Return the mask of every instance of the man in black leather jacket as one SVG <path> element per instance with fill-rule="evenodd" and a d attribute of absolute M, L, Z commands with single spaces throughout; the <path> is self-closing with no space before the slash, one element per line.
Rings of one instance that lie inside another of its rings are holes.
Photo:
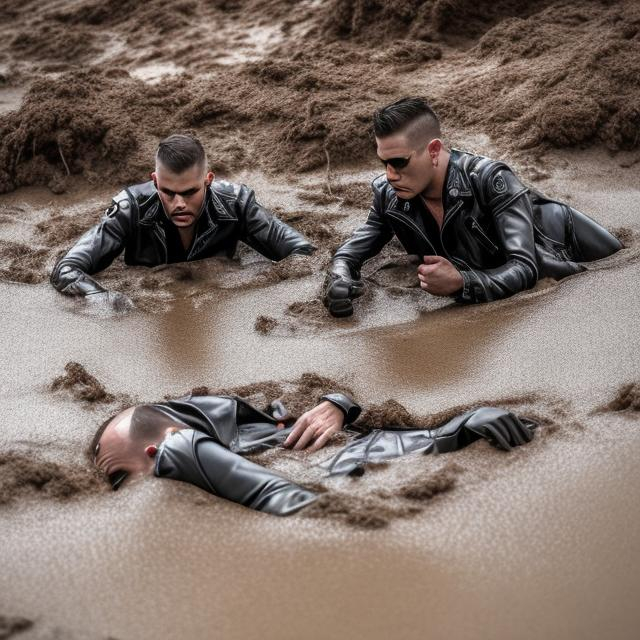
<path fill-rule="evenodd" d="M 254 509 L 278 515 L 289 515 L 316 500 L 316 494 L 244 458 L 240 454 L 280 445 L 297 449 L 318 450 L 328 442 L 330 437 L 359 417 L 360 407 L 344 394 L 333 393 L 322 396 L 320 403 L 296 420 L 289 417 L 281 403 L 273 402 L 268 413 L 258 410 L 240 398 L 231 396 L 189 396 L 161 403 L 130 407 L 105 422 L 95 435 L 92 447 L 95 463 L 108 476 L 114 490 L 128 477 L 152 473 L 159 477 L 167 477 L 191 483 L 214 494 Z"/>
<path fill-rule="evenodd" d="M 359 270 L 364 262 L 378 253 L 396 235 L 409 254 L 415 254 L 423 260 L 417 271 L 421 288 L 434 295 L 454 297 L 456 301 L 466 303 L 484 302 L 504 298 L 531 287 L 542 277 L 560 278 L 585 270 L 580 263 L 606 257 L 623 247 L 616 237 L 585 215 L 565 204 L 547 197 L 524 185 L 505 163 L 453 149 L 447 150 L 442 143 L 438 118 L 426 102 L 419 98 L 404 98 L 377 111 L 373 117 L 378 154 L 387 172 L 372 182 L 373 200 L 367 221 L 335 253 L 324 287 L 324 304 L 334 316 L 349 316 L 353 311 L 352 300 L 364 292 Z"/>
<path fill-rule="evenodd" d="M 296 420 L 290 417 L 282 403 L 274 401 L 267 412 L 258 410 L 242 399 L 234 396 L 189 396 L 156 404 L 146 404 L 128 408 L 106 421 L 95 434 L 91 449 L 95 463 L 107 476 L 114 490 L 128 477 L 152 474 L 191 483 L 213 494 L 253 509 L 279 516 L 291 515 L 317 500 L 317 494 L 241 456 L 278 445 L 315 451 L 326 445 L 330 438 L 359 417 L 361 409 L 352 399 L 339 392 L 322 396 L 320 403 Z M 507 450 L 531 442 L 536 424 L 496 407 L 480 407 L 458 415 L 436 428 L 413 430 L 392 426 L 360 434 L 321 465 L 328 475 L 361 475 L 368 464 L 382 463 L 409 454 L 444 453 L 460 449 L 482 437 L 498 449 Z"/>
<path fill-rule="evenodd" d="M 197 260 L 214 256 L 233 256 L 239 241 L 244 242 L 269 259 L 278 261 L 292 254 L 309 254 L 315 249 L 302 235 L 275 217 L 257 202 L 253 191 L 246 186 L 213 180 L 215 175 L 208 170 L 205 151 L 198 139 L 187 135 L 173 135 L 160 142 L 156 156 L 156 168 L 150 182 L 128 187 L 115 196 L 102 221 L 83 235 L 66 255 L 59 260 L 51 275 L 51 282 L 57 290 L 67 295 L 90 296 L 93 302 L 104 300 L 117 307 L 126 301 L 121 294 L 107 291 L 89 276 L 105 269 L 123 250 L 125 264 L 151 267 L 169 263 Z"/>

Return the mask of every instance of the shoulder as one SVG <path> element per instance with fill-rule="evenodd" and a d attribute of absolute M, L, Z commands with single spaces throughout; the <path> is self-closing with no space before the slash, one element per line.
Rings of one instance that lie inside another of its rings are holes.
<path fill-rule="evenodd" d="M 389 188 L 389 184 L 387 178 L 385 174 L 381 174 L 374 179 L 371 183 L 371 187 L 374 194 L 384 192 Z"/>
<path fill-rule="evenodd" d="M 251 191 L 245 184 L 234 183 L 224 180 L 216 180 L 211 183 L 210 188 L 211 192 L 223 199 L 238 200 L 244 193 Z"/>
<path fill-rule="evenodd" d="M 480 155 L 464 152 L 456 151 L 456 163 L 474 183 L 480 187 L 480 194 L 487 203 L 497 202 L 526 191 L 525 187 L 507 163 Z"/>

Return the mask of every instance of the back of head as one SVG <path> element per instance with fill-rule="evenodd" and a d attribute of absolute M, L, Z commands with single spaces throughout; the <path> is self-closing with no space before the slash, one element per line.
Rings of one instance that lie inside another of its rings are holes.
<path fill-rule="evenodd" d="M 439 119 L 433 110 L 425 100 L 419 97 L 405 97 L 375 111 L 373 118 L 373 128 L 375 136 L 379 139 L 398 134 L 405 134 L 407 139 L 417 144 L 427 144 L 430 140 L 441 137 L 441 131 Z"/>
<path fill-rule="evenodd" d="M 196 165 L 204 169 L 207 163 L 206 153 L 201 143 L 195 136 L 183 134 L 174 134 L 162 140 L 159 144 L 156 154 L 156 165 L 160 164 L 167 169 L 176 174 L 180 174 Z"/>

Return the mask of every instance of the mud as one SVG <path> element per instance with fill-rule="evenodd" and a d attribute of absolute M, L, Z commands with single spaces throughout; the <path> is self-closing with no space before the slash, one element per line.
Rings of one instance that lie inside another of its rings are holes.
<path fill-rule="evenodd" d="M 29 629 L 34 625 L 33 621 L 23 617 L 0 615 L 0 640 L 6 640 L 20 633 Z"/>
<path fill-rule="evenodd" d="M 89 403 L 109 403 L 115 401 L 115 396 L 107 392 L 104 386 L 80 364 L 76 362 L 70 362 L 65 365 L 65 374 L 55 378 L 50 385 L 51 390 L 55 392 L 64 390 L 75 400 L 83 401 Z"/>
<path fill-rule="evenodd" d="M 6 506 L 31 498 L 62 501 L 77 497 L 82 497 L 105 489 L 105 485 L 93 468 L 77 465 L 64 465 L 46 460 L 40 456 L 35 456 L 31 453 L 25 454 L 13 451 L 0 452 L 0 506 Z"/>
<path fill-rule="evenodd" d="M 624 412 L 636 412 L 640 411 L 640 383 L 633 382 L 625 385 L 620 388 L 613 399 L 601 409 L 605 411 Z"/>

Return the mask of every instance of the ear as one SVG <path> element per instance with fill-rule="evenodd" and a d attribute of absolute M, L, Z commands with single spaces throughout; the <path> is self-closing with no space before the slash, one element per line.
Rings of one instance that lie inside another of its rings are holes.
<path fill-rule="evenodd" d="M 211 171 L 209 171 L 206 176 L 206 185 L 209 186 L 210 186 L 215 177 L 215 173 Z"/>
<path fill-rule="evenodd" d="M 432 160 L 438 157 L 443 147 L 442 141 L 438 138 L 434 138 L 427 146 L 427 150 Z"/>
<path fill-rule="evenodd" d="M 154 170 L 150 175 L 153 181 L 156 188 L 157 190 L 157 174 Z"/>
<path fill-rule="evenodd" d="M 157 449 L 158 450 L 156 445 L 150 445 L 145 448 L 145 453 L 148 457 L 153 458 L 154 458 L 157 453 Z"/>

